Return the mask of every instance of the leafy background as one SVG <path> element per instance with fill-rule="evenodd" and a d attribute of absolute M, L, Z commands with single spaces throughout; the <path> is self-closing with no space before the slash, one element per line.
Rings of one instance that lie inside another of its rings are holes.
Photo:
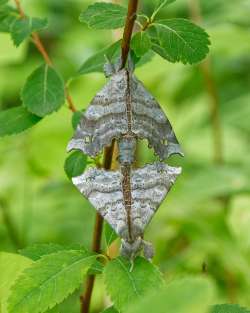
<path fill-rule="evenodd" d="M 202 0 L 203 25 L 211 37 L 211 60 L 214 79 L 218 90 L 223 141 L 223 164 L 214 164 L 214 137 L 210 116 L 211 99 L 206 90 L 203 77 L 199 67 L 179 64 L 171 64 L 156 56 L 148 63 L 136 70 L 138 76 L 159 101 L 172 123 L 185 153 L 185 158 L 173 157 L 168 163 L 183 166 L 183 174 L 147 229 L 146 238 L 154 243 L 156 250 L 154 262 L 162 270 L 167 281 L 190 274 L 199 274 L 203 271 L 216 282 L 218 293 L 217 303 L 234 302 L 250 308 L 250 226 L 250 176 L 249 155 L 250 125 L 249 121 L 250 83 L 250 43 L 249 1 Z M 48 116 L 30 130 L 17 136 L 2 138 L 0 142 L 0 221 L 0 251 L 14 252 L 33 243 L 83 244 L 90 247 L 95 212 L 74 188 L 64 172 L 67 142 L 72 135 L 71 114 L 65 105 L 58 113 Z M 119 31 L 91 30 L 78 21 L 79 14 L 93 1 L 70 0 L 49 0 L 43 1 L 25 0 L 22 6 L 31 16 L 48 17 L 49 27 L 42 32 L 42 38 L 47 47 L 56 67 L 66 80 L 75 75 L 82 64 L 88 57 L 119 38 Z M 20 92 L 27 77 L 43 61 L 32 44 L 25 41 L 16 49 L 8 34 L 0 33 L 0 105 L 2 110 L 21 105 Z M 103 86 L 105 79 L 102 73 L 77 76 L 70 84 L 70 90 L 78 109 L 86 108 L 93 95 Z M 189 17 L 188 1 L 180 0 L 159 13 L 162 18 Z M 93 312 L 97 312 L 108 302 L 102 278 L 98 278 L 93 301 Z M 67 299 L 61 307 L 60 312 L 79 312 L 79 290 Z M 142 142 L 138 152 L 139 164 L 150 162 L 155 158 Z M 146 12 L 151 13 L 155 5 L 154 1 L 143 0 L 140 7 Z"/>

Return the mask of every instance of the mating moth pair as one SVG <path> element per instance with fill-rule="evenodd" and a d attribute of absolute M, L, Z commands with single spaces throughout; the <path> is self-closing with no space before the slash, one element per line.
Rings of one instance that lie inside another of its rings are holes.
<path fill-rule="evenodd" d="M 79 150 L 91 157 L 95 157 L 102 152 L 104 147 L 109 146 L 115 138 L 119 148 L 119 155 L 120 171 L 108 171 L 103 169 L 89 168 L 83 175 L 73 178 L 73 183 L 117 233 L 122 238 L 121 254 L 131 260 L 143 250 L 145 258 L 151 259 L 154 253 L 152 245 L 143 239 L 144 230 L 171 188 L 177 177 L 181 172 L 181 168 L 171 167 L 161 161 L 174 154 L 182 154 L 180 147 L 169 121 L 157 102 L 134 75 L 132 69 L 124 69 L 116 70 L 112 64 L 106 64 L 104 73 L 111 78 L 100 92 L 95 96 L 87 110 L 83 115 L 73 138 L 68 145 L 68 150 Z M 137 169 L 132 168 L 135 158 L 136 142 L 140 139 L 147 139 L 149 144 L 154 150 L 160 161 Z"/>

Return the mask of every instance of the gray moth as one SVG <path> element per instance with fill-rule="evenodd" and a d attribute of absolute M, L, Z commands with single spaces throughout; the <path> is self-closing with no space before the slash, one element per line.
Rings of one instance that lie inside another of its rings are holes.
<path fill-rule="evenodd" d="M 149 147 L 152 147 L 162 161 L 173 154 L 182 154 L 180 146 L 169 121 L 158 103 L 129 69 L 122 69 L 112 75 L 110 79 L 100 92 L 97 93 L 87 110 L 83 115 L 75 133 L 68 146 L 68 151 L 76 149 L 82 151 L 89 156 L 94 157 L 102 152 L 103 148 L 110 145 L 114 138 L 119 139 L 124 135 L 129 134 L 137 139 L 147 139 L 149 143 Z"/>
<path fill-rule="evenodd" d="M 73 178 L 73 183 L 79 190 L 90 202 L 101 215 L 111 226 L 122 239 L 121 255 L 133 259 L 143 248 L 145 257 L 151 259 L 153 256 L 153 250 L 151 244 L 143 240 L 143 234 L 145 229 L 181 172 L 181 168 L 171 167 L 163 163 L 157 162 L 138 169 L 132 169 L 130 173 L 130 182 L 131 202 L 128 206 L 126 196 L 124 201 L 124 176 L 122 171 L 106 171 L 102 169 L 90 168 L 81 176 Z"/>

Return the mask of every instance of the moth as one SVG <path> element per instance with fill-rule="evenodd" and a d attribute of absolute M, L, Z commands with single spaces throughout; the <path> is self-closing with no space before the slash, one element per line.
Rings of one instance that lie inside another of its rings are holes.
<path fill-rule="evenodd" d="M 73 179 L 73 182 L 84 196 L 88 199 L 96 209 L 113 228 L 122 239 L 121 254 L 132 259 L 143 249 L 145 257 L 151 259 L 153 255 L 152 245 L 143 239 L 144 230 L 162 202 L 181 171 L 181 168 L 174 168 L 159 162 L 146 166 L 141 169 L 132 169 L 135 158 L 136 143 L 138 139 L 147 139 L 150 145 L 162 161 L 173 154 L 182 154 L 180 146 L 169 121 L 156 101 L 134 75 L 132 70 L 124 69 L 116 71 L 111 65 L 106 67 L 106 73 L 111 76 L 110 80 L 99 93 L 95 96 L 86 112 L 82 117 L 75 134 L 68 146 L 68 150 L 77 149 L 92 157 L 102 152 L 103 148 L 111 144 L 113 139 L 118 140 L 120 171 L 113 172 L 97 169 L 89 169 L 82 175 Z"/>

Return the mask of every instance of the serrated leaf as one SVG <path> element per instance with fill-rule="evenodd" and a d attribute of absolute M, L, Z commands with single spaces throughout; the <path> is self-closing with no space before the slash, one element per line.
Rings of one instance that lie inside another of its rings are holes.
<path fill-rule="evenodd" d="M 106 222 L 105 223 L 104 229 L 105 239 L 105 243 L 107 248 L 111 245 L 113 241 L 115 241 L 118 237 L 118 236 L 111 226 Z"/>
<path fill-rule="evenodd" d="M 11 27 L 11 33 L 12 39 L 15 45 L 18 46 L 27 38 L 34 32 L 39 31 L 46 28 L 48 26 L 48 22 L 47 19 L 33 18 L 28 17 L 26 18 L 20 18 L 15 21 L 14 22 Z"/>
<path fill-rule="evenodd" d="M 171 4 L 172 3 L 176 1 L 177 0 L 159 0 L 156 6 L 152 16 L 152 19 L 154 19 L 161 9 L 162 9 L 166 6 Z"/>
<path fill-rule="evenodd" d="M 104 313 L 119 313 L 119 311 L 113 306 L 112 306 L 108 308 L 101 312 Z"/>
<path fill-rule="evenodd" d="M 131 305 L 126 312 L 129 313 L 143 313 L 147 312 L 162 313 L 204 313 L 208 311 L 210 305 L 213 300 L 214 292 L 214 287 L 210 280 L 203 278 L 191 278 L 187 279 L 183 279 L 177 280 L 171 283 L 156 293 L 149 294 L 145 297 L 136 303 Z"/>
<path fill-rule="evenodd" d="M 77 127 L 83 114 L 83 112 L 81 111 L 77 111 L 73 113 L 71 123 L 72 121 L 72 126 L 75 131 Z"/>
<path fill-rule="evenodd" d="M 23 271 L 25 269 L 30 266 L 33 262 L 29 259 L 25 257 L 15 254 L 3 252 L 1 252 L 0 255 L 0 274 L 1 272 L 0 279 L 0 312 L 3 313 L 7 313 L 6 302 L 9 295 L 10 289 L 14 282 Z"/>
<path fill-rule="evenodd" d="M 66 160 L 64 166 L 65 171 L 67 175 L 69 178 L 76 177 L 81 175 L 85 169 L 87 165 L 87 156 L 80 151 L 74 151 Z"/>
<path fill-rule="evenodd" d="M 76 244 L 73 244 L 68 246 L 64 246 L 57 244 L 50 243 L 48 244 L 35 244 L 20 250 L 19 252 L 20 254 L 29 258 L 35 261 L 39 260 L 42 257 L 46 255 L 63 251 L 76 250 L 80 250 L 84 251 L 85 248 L 80 245 Z M 93 275 L 97 275 L 102 273 L 103 269 L 103 264 L 98 261 L 95 261 L 91 267 L 88 272 L 88 274 Z"/>
<path fill-rule="evenodd" d="M 104 270 L 104 277 L 107 290 L 109 294 L 114 302 L 115 307 L 119 310 L 124 310 L 128 305 L 137 301 L 144 296 L 148 292 L 151 290 L 157 291 L 163 284 L 163 282 L 160 271 L 151 263 L 145 259 L 141 257 L 136 258 L 134 262 L 133 267 L 130 261 L 122 257 L 118 257 L 107 264 Z"/>
<path fill-rule="evenodd" d="M 127 12 L 127 9 L 117 4 L 101 2 L 97 2 L 92 5 L 89 6 L 86 11 L 82 12 L 80 16 L 80 22 L 87 23 L 90 28 L 99 29 L 114 29 L 119 28 L 124 26 Z"/>
<path fill-rule="evenodd" d="M 74 244 L 75 245 L 63 246 L 58 244 L 50 243 L 48 244 L 34 244 L 25 248 L 20 250 L 19 253 L 22 255 L 35 261 L 39 260 L 42 257 L 49 254 L 56 253 L 61 251 L 74 250 L 82 250 L 83 252 L 84 248 L 82 246 Z"/>
<path fill-rule="evenodd" d="M 151 41 L 150 37 L 147 32 L 143 31 L 141 32 L 137 32 L 133 37 L 131 43 L 131 47 L 137 56 L 140 57 L 142 56 L 150 50 L 151 46 Z"/>
<path fill-rule="evenodd" d="M 38 123 L 41 119 L 41 118 L 27 111 L 24 107 L 20 106 L 18 107 L 17 107 L 2 111 L 0 111 L 0 137 L 4 136 L 9 135 L 17 134 L 33 126 Z"/>
<path fill-rule="evenodd" d="M 82 65 L 79 70 L 79 74 L 86 74 L 94 72 L 103 72 L 103 69 L 104 65 L 107 61 L 106 56 L 111 62 L 115 62 L 118 57 L 119 57 L 121 49 L 121 41 L 119 40 L 113 44 L 103 49 L 86 60 Z"/>
<path fill-rule="evenodd" d="M 65 96 L 64 85 L 63 81 L 61 77 L 53 68 L 46 64 L 44 64 L 35 70 L 29 77 L 26 82 L 21 95 L 23 101 L 23 105 L 32 113 L 42 117 L 56 111 L 64 104 L 65 100 Z"/>
<path fill-rule="evenodd" d="M 29 312 L 38 313 L 42 313 L 51 308 L 62 301 L 77 288 L 79 287 L 88 270 L 95 260 L 96 257 L 85 251 L 77 250 L 73 251 L 64 251 L 48 255 L 43 257 L 22 273 L 13 286 L 11 295 L 8 300 L 8 313 L 25 313 Z"/>
<path fill-rule="evenodd" d="M 222 304 L 220 305 L 216 305 L 212 307 L 211 313 L 250 313 L 250 310 L 243 308 L 236 304 Z"/>
<path fill-rule="evenodd" d="M 201 61 L 205 58 L 209 51 L 209 47 L 210 43 L 208 34 L 200 27 L 187 20 L 183 19 L 171 19 L 158 21 L 154 23 L 157 33 L 157 40 L 161 48 L 164 48 L 165 54 L 169 56 L 169 61 L 174 62 L 181 62 L 185 64 L 189 63 L 190 64 L 196 63 Z"/>
<path fill-rule="evenodd" d="M 154 52 L 151 50 L 149 51 L 141 57 L 139 57 L 135 54 L 133 50 L 131 48 L 131 54 L 130 52 L 132 59 L 132 60 L 136 66 L 136 68 L 140 67 L 144 65 L 152 60 L 154 56 Z"/>

